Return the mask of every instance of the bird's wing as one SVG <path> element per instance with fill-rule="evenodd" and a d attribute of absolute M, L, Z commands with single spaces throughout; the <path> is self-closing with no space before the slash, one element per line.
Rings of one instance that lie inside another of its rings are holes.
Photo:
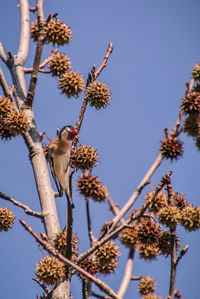
<path fill-rule="evenodd" d="M 51 151 L 51 147 L 55 146 L 52 143 L 50 147 L 49 145 L 48 158 L 48 159 L 50 166 L 50 168 L 55 184 L 60 197 L 64 196 L 63 195 L 63 190 L 57 179 L 55 171 L 54 162 L 54 161 Z"/>

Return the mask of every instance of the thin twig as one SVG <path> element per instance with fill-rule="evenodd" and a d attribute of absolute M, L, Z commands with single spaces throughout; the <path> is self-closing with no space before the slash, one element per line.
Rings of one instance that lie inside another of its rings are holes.
<path fill-rule="evenodd" d="M 109 58 L 112 52 L 113 48 L 113 44 L 111 43 L 109 43 L 106 54 L 101 65 L 97 71 L 95 73 L 95 65 L 93 66 L 91 71 L 88 76 L 87 85 L 87 86 L 92 82 L 97 79 L 97 78 L 100 74 L 103 69 L 106 65 Z M 78 131 L 80 131 L 82 123 L 85 113 L 87 106 L 87 101 L 86 97 L 84 97 L 80 112 L 78 119 L 76 123 L 76 127 Z M 74 138 L 72 145 L 72 147 L 76 147 L 76 145 L 78 141 L 78 134 L 77 137 Z"/>
<path fill-rule="evenodd" d="M 175 226 L 172 228 L 170 228 L 170 249 L 171 263 L 170 278 L 169 295 L 170 299 L 174 299 L 175 284 L 176 278 L 176 228 Z"/>
<path fill-rule="evenodd" d="M 51 71 L 47 71 L 42 69 L 49 63 L 51 59 L 51 55 L 58 53 L 58 48 L 56 49 L 55 50 L 50 52 L 50 56 L 43 61 L 39 66 L 39 72 L 44 73 L 51 73 Z M 24 72 L 28 74 L 28 73 L 32 73 L 33 72 L 33 68 L 24 68 Z"/>
<path fill-rule="evenodd" d="M 5 78 L 2 70 L 0 66 L 0 85 L 1 85 L 5 96 L 10 96 L 10 91 Z"/>
<path fill-rule="evenodd" d="M 0 193 L 0 197 L 3 199 L 7 200 L 11 202 L 15 205 L 25 210 L 25 214 L 26 213 L 33 216 L 40 218 L 43 218 L 44 214 L 43 216 L 43 213 L 34 211 L 32 210 L 27 206 L 8 196 L 4 194 L 1 191 Z"/>
<path fill-rule="evenodd" d="M 77 265 L 73 262 L 69 260 L 58 252 L 53 246 L 51 243 L 41 239 L 25 221 L 20 219 L 19 221 L 30 234 L 35 238 L 37 242 L 43 246 L 49 253 L 56 257 L 64 263 L 69 266 L 73 268 L 92 281 L 103 291 L 113 298 L 118 299 L 120 299 L 118 295 L 105 283 L 99 279 L 96 278 L 92 275 Z"/>
<path fill-rule="evenodd" d="M 24 102 L 23 108 L 30 107 L 32 107 L 34 97 L 35 93 L 38 76 L 39 68 L 42 54 L 44 42 L 43 29 L 44 24 L 45 20 L 43 14 L 43 0 L 37 0 L 37 4 L 38 22 L 39 32 L 38 37 L 36 50 L 33 67 L 33 72 L 32 72 L 30 81 L 28 93 L 26 98 Z"/>
<path fill-rule="evenodd" d="M 8 52 L 6 50 L 3 44 L 0 42 L 0 57 L 5 64 L 7 64 L 7 62 L 9 58 Z"/>
<path fill-rule="evenodd" d="M 139 280 L 144 277 L 142 276 L 133 276 L 132 275 L 131 280 Z"/>
<path fill-rule="evenodd" d="M 111 55 L 111 54 L 113 50 L 114 46 L 112 42 L 110 42 L 108 46 L 106 54 L 102 63 L 98 70 L 95 72 L 95 79 L 100 75 L 101 71 L 105 68 L 110 55 Z"/>
<path fill-rule="evenodd" d="M 92 229 L 91 220 L 90 213 L 89 202 L 89 198 L 85 198 L 86 206 L 87 221 L 88 229 L 88 234 L 90 242 L 90 244 L 91 248 L 94 244 L 96 240 L 93 234 Z"/>
<path fill-rule="evenodd" d="M 73 225 L 73 212 L 71 207 L 68 201 L 67 200 L 68 207 L 67 211 L 66 228 L 67 239 L 66 248 L 66 258 L 70 260 L 71 260 L 72 256 L 72 243 Z M 66 275 L 68 281 L 72 280 L 71 279 L 71 270 L 68 266 L 67 268 Z"/>
<path fill-rule="evenodd" d="M 178 264 L 182 257 L 187 253 L 189 246 L 190 245 L 187 245 L 183 248 L 182 249 L 179 254 L 176 260 L 176 264 L 175 262 L 176 266 L 176 268 Z"/>
<path fill-rule="evenodd" d="M 134 254 L 135 250 L 134 249 L 130 249 L 129 251 L 129 255 L 127 260 L 124 274 L 123 279 L 120 286 L 118 293 L 119 297 L 122 298 L 123 298 L 126 292 L 130 282 L 132 273 L 134 258 Z"/>
<path fill-rule="evenodd" d="M 37 283 L 38 283 L 41 288 L 42 286 L 42 288 L 45 292 L 46 294 L 50 294 L 51 292 L 52 291 L 48 288 L 47 288 L 45 284 L 41 282 L 38 278 L 34 277 L 31 279 L 33 280 Z"/>

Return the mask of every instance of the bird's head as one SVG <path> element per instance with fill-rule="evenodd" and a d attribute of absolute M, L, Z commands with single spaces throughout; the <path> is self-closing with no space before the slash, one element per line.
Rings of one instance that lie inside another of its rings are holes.
<path fill-rule="evenodd" d="M 66 141 L 66 140 L 70 141 L 78 134 L 78 130 L 75 127 L 71 126 L 64 126 L 60 131 L 58 137 L 59 135 L 59 140 Z"/>

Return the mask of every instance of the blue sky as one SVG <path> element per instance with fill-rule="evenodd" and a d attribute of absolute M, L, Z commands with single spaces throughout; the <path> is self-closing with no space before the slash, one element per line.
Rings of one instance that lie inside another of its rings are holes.
<path fill-rule="evenodd" d="M 109 42 L 113 41 L 114 49 L 106 68 L 99 77 L 99 81 L 105 81 L 109 86 L 112 94 L 111 103 L 108 108 L 97 111 L 88 106 L 80 135 L 80 143 L 94 146 L 99 154 L 99 162 L 93 171 L 108 188 L 112 199 L 122 207 L 129 198 L 158 154 L 159 144 L 163 137 L 163 128 L 172 128 L 179 112 L 180 100 L 184 95 L 186 82 L 190 80 L 192 68 L 200 59 L 199 18 L 200 4 L 198 0 L 188 1 L 184 0 L 168 1 L 155 0 L 97 1 L 88 0 L 84 1 L 78 0 L 71 1 L 62 0 L 58 1 L 44 1 L 44 10 L 46 18 L 50 13 L 58 12 L 60 18 L 70 25 L 73 32 L 73 38 L 70 44 L 59 49 L 69 56 L 74 70 L 79 71 L 86 78 L 93 65 L 99 66 L 105 54 Z M 0 282 L 0 298 L 34 298 L 35 294 L 39 295 L 43 292 L 31 279 L 34 275 L 34 267 L 43 255 L 32 238 L 21 226 L 18 221 L 21 218 L 27 221 L 37 233 L 43 230 L 40 220 L 24 215 L 23 211 L 0 198 L 0 206 L 7 206 L 16 214 L 15 227 L 7 233 L 1 232 L 0 261 Z M 1 183 L 0 190 L 38 211 L 40 208 L 32 171 L 27 150 L 22 139 L 18 137 L 8 142 L 1 142 L 0 171 Z M 34 103 L 35 117 L 39 131 L 45 131 L 51 139 L 55 137 L 56 129 L 68 124 L 75 124 L 79 112 L 83 97 L 76 99 L 67 99 L 57 88 L 56 80 L 47 75 L 40 74 Z M 174 163 L 165 160 L 152 178 L 152 184 L 154 188 L 166 172 L 173 169 L 172 182 L 174 190 L 182 192 L 191 203 L 199 206 L 200 187 L 199 182 L 200 156 L 195 147 L 192 139 L 184 135 L 180 137 L 184 143 L 184 157 Z M 182 291 L 184 298 L 198 299 L 199 291 L 197 286 L 200 263 L 198 258 L 200 237 L 199 232 L 186 233 L 182 228 L 178 228 L 183 246 L 189 243 L 189 250 L 178 266 L 176 287 Z M 15 55 L 18 46 L 20 23 L 17 1 L 2 0 L 0 4 L 0 12 L 1 28 L 0 39 L 8 51 Z M 155 262 L 144 262 L 136 256 L 132 275 L 154 276 L 157 283 L 156 293 L 164 297 L 168 293 L 170 261 L 161 257 Z M 80 240 L 80 253 L 89 247 L 84 201 L 77 192 L 74 181 L 74 199 L 76 208 L 74 212 L 74 231 L 78 233 Z M 103 223 L 113 218 L 108 205 L 91 202 L 91 207 L 93 212 L 92 221 L 96 237 Z M 117 274 L 103 279 L 115 289 L 119 287 L 128 253 L 127 249 L 120 247 L 122 250 Z M 63 227 L 65 223 L 65 210 L 66 202 L 64 198 L 56 200 L 59 218 Z M 140 298 L 136 292 L 137 286 L 136 282 L 131 282 L 125 298 Z M 73 278 L 72 295 L 76 298 L 80 298 L 81 283 Z M 35 49 L 35 45 L 31 42 L 26 67 L 31 67 Z M 150 187 L 146 187 L 137 201 L 136 208 L 140 207 Z M 43 53 L 43 59 L 47 58 L 52 47 L 47 45 Z M 11 80 L 5 66 L 0 63 L 10 85 Z M 34 6 L 35 1 L 30 1 L 30 5 Z M 27 74 L 27 83 L 31 77 Z"/>

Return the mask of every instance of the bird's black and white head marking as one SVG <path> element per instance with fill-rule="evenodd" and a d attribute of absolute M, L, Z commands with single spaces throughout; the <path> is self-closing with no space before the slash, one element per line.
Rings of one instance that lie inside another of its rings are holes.
<path fill-rule="evenodd" d="M 59 139 L 62 140 L 63 138 L 67 138 L 68 136 L 71 137 L 72 140 L 76 134 L 77 136 L 78 132 L 77 129 L 74 127 L 70 125 L 66 126 L 65 126 L 60 130 L 59 135 Z"/>

